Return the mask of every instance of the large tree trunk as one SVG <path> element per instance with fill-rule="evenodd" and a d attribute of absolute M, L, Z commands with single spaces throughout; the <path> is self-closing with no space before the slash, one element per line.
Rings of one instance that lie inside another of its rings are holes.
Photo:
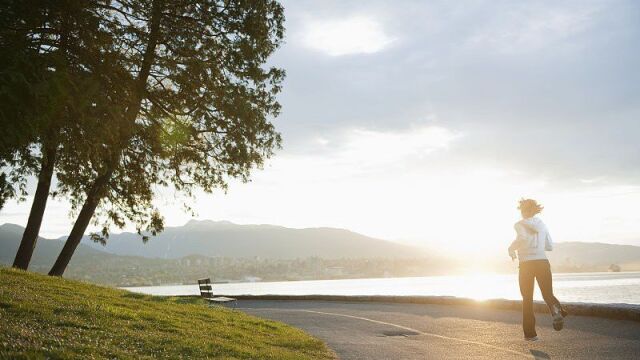
<path fill-rule="evenodd" d="M 105 194 L 112 175 L 120 160 L 121 149 L 114 149 L 114 157 L 108 160 L 105 172 L 96 179 L 87 194 L 87 198 L 78 216 L 71 232 L 63 248 L 49 274 L 52 276 L 62 276 L 72 256 L 80 242 L 85 231 L 100 201 Z M 137 118 L 145 92 L 147 80 L 149 76 L 151 68 L 155 59 L 155 50 L 159 41 L 160 34 L 159 32 L 164 0 L 154 0 L 152 5 L 153 12 L 150 21 L 150 32 L 147 47 L 143 56 L 141 67 L 136 82 L 136 95 L 131 104 L 126 110 L 125 114 L 125 118 L 129 123 L 133 124 Z M 118 144 L 113 147 L 123 146 L 127 146 L 131 134 L 127 134 L 122 136 L 122 144 Z"/>
<path fill-rule="evenodd" d="M 42 221 L 48 198 L 53 173 L 55 166 L 57 151 L 57 145 L 44 145 L 41 169 L 38 178 L 38 182 L 27 224 L 13 264 L 14 267 L 25 270 L 27 269 L 35 249 Z"/>
<path fill-rule="evenodd" d="M 112 172 L 109 172 L 97 178 L 88 192 L 87 197 L 62 250 L 48 275 L 57 276 L 62 276 L 83 236 L 92 218 L 96 208 L 104 194 L 104 190 L 110 179 Z"/>

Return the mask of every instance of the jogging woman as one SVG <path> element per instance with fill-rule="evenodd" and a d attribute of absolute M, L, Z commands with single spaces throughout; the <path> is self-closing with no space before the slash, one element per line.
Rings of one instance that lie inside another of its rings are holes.
<path fill-rule="evenodd" d="M 535 328 L 535 319 L 533 307 L 534 280 L 537 280 L 543 299 L 549 308 L 553 319 L 553 328 L 558 331 L 563 328 L 563 319 L 567 314 L 553 293 L 552 276 L 550 269 L 550 264 L 544 251 L 551 251 L 553 247 L 552 239 L 546 226 L 536 215 L 544 208 L 532 199 L 521 199 L 518 207 L 523 218 L 514 225 L 517 236 L 508 249 L 512 259 L 519 258 L 519 286 L 523 301 L 523 326 L 525 341 L 537 341 L 538 337 Z"/>

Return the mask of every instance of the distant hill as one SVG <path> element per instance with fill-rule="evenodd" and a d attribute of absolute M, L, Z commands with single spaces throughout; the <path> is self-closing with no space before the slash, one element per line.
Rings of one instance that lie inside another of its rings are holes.
<path fill-rule="evenodd" d="M 143 245 L 138 235 L 129 233 L 113 235 L 109 240 L 110 245 L 106 247 L 90 242 L 81 243 L 76 251 L 66 272 L 65 277 L 118 286 L 134 286 L 185 283 L 192 284 L 197 278 L 209 277 L 219 280 L 237 281 L 255 277 L 270 281 L 376 277 L 389 276 L 417 276 L 448 272 L 449 267 L 446 259 L 427 257 L 409 247 L 385 241 L 373 239 L 344 230 L 332 229 L 309 229 L 302 231 L 272 226 L 243 226 L 222 222 L 191 222 L 186 226 L 167 229 L 163 236 L 153 238 Z M 47 273 L 63 246 L 63 241 L 40 238 L 28 270 Z M 11 266 L 25 228 L 13 224 L 0 225 L 0 265 Z M 268 229 L 266 236 L 257 235 L 259 229 Z M 306 240 L 310 249 L 295 243 Z M 392 258 L 396 256 L 411 256 L 415 259 Z M 277 234 L 285 233 L 281 239 L 273 239 Z M 213 227 L 216 237 L 208 236 Z M 147 257 L 127 255 L 123 254 L 143 254 Z M 106 252 L 118 250 L 122 255 Z M 201 254 L 189 255 L 199 250 Z M 334 234 L 336 238 L 326 239 Z M 300 232 L 304 235 L 292 236 Z"/>
<path fill-rule="evenodd" d="M 63 247 L 63 242 L 59 240 L 52 240 L 39 237 L 31 262 L 30 269 L 37 271 L 48 271 Z M 23 227 L 12 224 L 4 224 L 0 226 L 0 264 L 12 264 L 16 254 L 24 231 Z M 80 243 L 71 261 L 71 266 L 81 263 L 92 263 L 99 259 L 114 256 L 110 254 Z"/>
<path fill-rule="evenodd" d="M 329 228 L 296 229 L 267 225 L 239 225 L 226 222 L 192 221 L 184 226 L 167 228 L 161 235 L 152 238 L 144 245 L 139 236 L 132 233 L 112 234 L 106 247 L 86 240 L 80 244 L 65 275 L 72 278 L 113 285 L 143 285 L 177 283 L 189 283 L 198 278 L 210 276 L 220 280 L 236 280 L 255 276 L 268 280 L 290 280 L 395 276 L 418 276 L 456 273 L 465 269 L 466 259 L 435 256 L 416 248 L 373 238 L 345 230 Z M 619 265 L 623 271 L 640 270 L 640 247 L 636 246 L 595 243 L 568 242 L 555 244 L 554 252 L 548 252 L 554 271 L 567 272 L 607 271 L 611 264 Z M 0 264 L 11 266 L 25 228 L 13 224 L 0 225 Z M 40 238 L 29 270 L 47 273 L 63 246 L 63 241 Z M 514 265 L 503 257 L 486 256 L 487 264 L 496 271 L 514 272 Z"/>
<path fill-rule="evenodd" d="M 343 229 L 329 228 L 317 228 L 295 229 L 270 225 L 239 225 L 224 221 L 191 221 L 184 226 L 167 228 L 156 237 L 151 237 L 147 243 L 143 244 L 139 235 L 132 233 L 112 234 L 104 247 L 85 238 L 83 243 L 94 248 L 118 255 L 129 255 L 153 258 L 174 259 L 192 255 L 200 255 L 212 257 L 256 257 L 278 259 L 287 259 L 312 257 L 331 258 L 397 258 L 420 257 L 427 254 L 422 249 L 369 237 Z"/>
<path fill-rule="evenodd" d="M 556 268 L 568 270 L 572 268 L 580 269 L 581 268 L 593 268 L 605 270 L 612 264 L 616 264 L 621 266 L 623 270 L 640 270 L 640 247 L 629 245 L 621 245 L 601 243 L 567 242 L 554 244 L 554 251 L 547 253 L 551 262 Z"/>
<path fill-rule="evenodd" d="M 98 256 L 136 256 L 148 258 L 177 259 L 192 255 L 198 255 L 210 257 L 290 259 L 316 257 L 336 259 L 341 258 L 387 258 L 418 257 L 426 255 L 423 250 L 387 241 L 372 238 L 346 230 L 329 228 L 294 229 L 269 225 L 239 225 L 228 222 L 200 221 L 191 221 L 184 226 L 166 228 L 164 232 L 143 244 L 138 234 L 132 233 L 111 234 L 106 246 L 95 243 L 85 237 L 72 258 L 77 259 Z M 15 256 L 24 228 L 13 224 L 0 225 L 0 263 L 10 264 Z M 50 266 L 62 248 L 64 237 L 56 240 L 40 238 L 31 264 Z"/>

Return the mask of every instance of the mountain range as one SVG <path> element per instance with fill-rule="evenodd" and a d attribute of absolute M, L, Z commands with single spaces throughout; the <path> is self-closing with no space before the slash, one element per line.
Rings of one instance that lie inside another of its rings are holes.
<path fill-rule="evenodd" d="M 328 258 L 397 258 L 418 257 L 428 255 L 422 249 L 392 242 L 373 238 L 343 229 L 331 228 L 314 228 L 296 229 L 270 225 L 239 225 L 227 221 L 193 220 L 181 227 L 169 227 L 155 237 L 150 237 L 147 243 L 142 242 L 139 235 L 135 233 L 123 233 L 111 235 L 105 246 L 95 243 L 85 237 L 82 243 L 92 248 L 115 254 L 167 259 L 174 259 L 192 255 L 200 255 L 212 257 L 236 257 L 249 258 L 256 257 L 278 259 L 289 259 L 313 257 Z"/>
<path fill-rule="evenodd" d="M 52 240 L 39 237 L 30 265 L 30 269 L 43 272 L 48 271 L 64 245 L 63 241 L 56 239 Z M 0 264 L 8 265 L 12 264 L 22 237 L 24 231 L 24 227 L 13 224 L 7 223 L 0 226 Z M 76 250 L 69 266 L 74 266 L 83 263 L 99 263 L 108 258 L 117 256 L 81 243 Z"/>
<path fill-rule="evenodd" d="M 432 255 L 424 249 L 373 238 L 344 229 L 328 228 L 295 229 L 271 225 L 239 225 L 225 221 L 191 221 L 183 226 L 166 228 L 164 232 L 144 243 L 138 234 L 128 233 L 111 234 L 105 247 L 84 237 L 72 259 L 69 268 L 71 276 L 118 284 L 123 282 L 113 278 L 132 277 L 144 271 L 146 278 L 157 276 L 162 283 L 169 272 L 183 272 L 192 261 L 209 264 L 217 273 L 224 272 L 221 264 L 225 264 L 229 278 L 237 278 L 256 273 L 250 270 L 260 263 L 264 274 L 264 264 L 274 265 L 268 278 L 283 279 L 311 277 L 321 273 L 311 268 L 325 265 L 311 265 L 315 260 L 305 264 L 312 270 L 293 276 L 303 259 L 315 259 L 336 260 L 331 266 L 348 267 L 350 259 L 385 259 L 393 261 L 393 265 L 380 260 L 378 264 L 399 269 L 391 274 L 409 274 L 404 269 L 411 267 L 411 274 L 421 275 L 452 272 L 464 267 L 464 259 L 451 259 Z M 572 272 L 589 271 L 608 271 L 610 264 L 617 264 L 624 270 L 640 270 L 640 247 L 636 246 L 599 243 L 566 242 L 556 244 L 553 252 L 548 253 L 550 260 L 556 271 Z M 64 238 L 56 239 L 39 238 L 30 267 L 32 271 L 47 272 L 63 246 Z M 24 228 L 13 224 L 0 225 L 0 264 L 10 265 L 16 253 Z M 499 271 L 513 271 L 514 267 L 510 262 L 487 257 L 486 261 Z M 372 276 L 375 265 L 370 263 L 367 270 L 358 270 L 362 276 Z M 418 266 L 408 259 L 422 259 Z M 231 265 L 226 259 L 241 259 Z M 277 270 L 278 266 L 285 267 L 289 270 Z M 357 276 L 353 273 L 344 276 Z"/>

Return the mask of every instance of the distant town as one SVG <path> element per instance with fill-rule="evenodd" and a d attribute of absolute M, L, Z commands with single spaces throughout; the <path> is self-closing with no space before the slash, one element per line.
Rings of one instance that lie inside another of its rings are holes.
<path fill-rule="evenodd" d="M 119 257 L 119 259 L 106 265 L 111 271 L 96 271 L 96 267 L 87 262 L 75 264 L 68 272 L 68 277 L 85 281 L 124 287 L 129 286 L 147 286 L 177 284 L 193 284 L 197 278 L 209 277 L 216 283 L 236 282 L 287 281 L 395 277 L 431 276 L 436 275 L 451 275 L 464 272 L 464 268 L 455 265 L 445 260 L 421 259 L 332 259 L 312 258 L 288 260 L 253 258 L 214 258 L 195 255 L 173 260 Z M 580 266 L 568 264 L 560 264 L 554 268 L 558 272 L 576 272 L 619 271 L 621 266 L 615 265 L 613 270 L 603 266 Z M 502 272 L 510 271 L 505 267 Z"/>

